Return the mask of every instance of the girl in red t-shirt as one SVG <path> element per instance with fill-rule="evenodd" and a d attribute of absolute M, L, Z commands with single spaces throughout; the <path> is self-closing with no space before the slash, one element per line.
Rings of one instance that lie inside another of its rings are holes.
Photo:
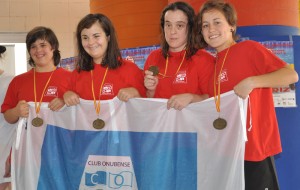
<path fill-rule="evenodd" d="M 78 57 L 77 68 L 73 71 L 69 91 L 64 94 L 64 99 L 67 105 L 70 106 L 75 105 L 79 103 L 79 98 L 96 101 L 112 99 L 116 96 L 123 101 L 127 101 L 131 98 L 145 96 L 145 89 L 143 85 L 143 78 L 142 71 L 133 62 L 122 59 L 118 44 L 114 27 L 109 18 L 102 14 L 87 14 L 78 24 L 76 34 L 78 46 Z"/>
<path fill-rule="evenodd" d="M 285 63 L 257 42 L 248 40 L 237 43 L 236 28 L 237 21 L 236 12 L 231 4 L 220 1 L 206 1 L 202 6 L 197 16 L 197 20 L 199 45 L 203 47 L 209 46 L 217 51 L 215 70 L 212 79 L 209 83 L 209 95 L 215 97 L 222 93 L 232 90 L 241 98 L 249 97 L 247 120 L 247 131 L 248 141 L 246 142 L 245 157 L 245 184 L 246 190 L 261 189 L 279 189 L 274 166 L 272 156 L 281 152 L 281 147 L 280 138 L 272 94 L 272 87 L 288 85 L 298 81 L 298 74 Z"/>
<path fill-rule="evenodd" d="M 147 97 L 152 98 L 168 98 L 167 107 L 168 109 L 172 108 L 177 110 L 181 110 L 189 104 L 195 102 L 201 101 L 208 98 L 207 84 L 213 70 L 213 58 L 207 51 L 195 49 L 194 36 L 194 21 L 195 15 L 194 10 L 191 6 L 184 2 L 174 2 L 165 7 L 162 13 L 161 19 L 162 43 L 161 48 L 152 52 L 148 57 L 144 66 L 145 76 L 144 84 L 147 90 Z M 156 71 L 151 69 L 156 67 Z"/>

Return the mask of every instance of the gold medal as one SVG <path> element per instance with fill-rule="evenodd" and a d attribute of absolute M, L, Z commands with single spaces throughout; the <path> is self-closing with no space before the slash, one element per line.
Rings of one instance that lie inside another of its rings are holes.
<path fill-rule="evenodd" d="M 217 118 L 219 119 L 214 120 L 213 124 L 214 128 L 220 130 L 224 129 L 227 125 L 227 121 L 226 120 L 222 118 Z"/>
<path fill-rule="evenodd" d="M 150 66 L 148 70 L 152 72 L 153 74 L 153 76 L 157 76 L 159 74 L 159 70 L 158 66 Z"/>
<path fill-rule="evenodd" d="M 99 119 L 94 120 L 93 125 L 94 128 L 97 129 L 103 129 L 105 125 L 105 122 L 103 120 L 98 118 Z"/>
<path fill-rule="evenodd" d="M 93 70 L 90 71 L 91 75 L 92 85 L 92 91 L 94 102 L 94 107 L 98 117 L 99 117 L 101 105 L 100 102 L 101 91 L 106 77 L 108 70 L 108 66 L 105 71 L 101 85 L 99 91 L 99 100 L 97 103 L 95 95 L 94 90 Z M 104 128 L 105 124 L 105 122 L 101 119 L 97 118 L 93 123 L 93 127 L 96 129 L 100 129 Z"/>
<path fill-rule="evenodd" d="M 220 106 L 221 102 L 221 92 L 220 88 L 221 80 L 221 76 L 224 64 L 227 57 L 227 55 L 229 51 L 230 47 L 227 50 L 225 55 L 218 75 L 216 74 L 217 68 L 217 62 L 219 61 L 216 61 L 214 71 L 214 97 L 216 109 L 220 116 L 221 108 Z M 214 119 L 213 125 L 215 129 L 220 130 L 224 129 L 227 125 L 227 121 L 224 119 L 220 117 L 215 120 Z M 217 84 L 217 88 L 216 86 Z"/>
<path fill-rule="evenodd" d="M 45 85 L 39 102 L 37 102 L 36 84 L 36 78 L 35 73 L 36 75 L 36 70 L 34 67 L 34 93 L 35 105 L 35 109 L 37 116 L 37 117 L 32 120 L 32 125 L 35 127 L 39 127 L 43 125 L 43 119 L 38 117 L 38 113 L 39 114 L 42 101 L 43 97 L 44 97 L 45 91 L 49 83 L 54 72 L 56 68 L 55 66 L 55 68 L 52 72 L 46 83 L 46 85 Z"/>
<path fill-rule="evenodd" d="M 38 117 L 34 118 L 32 121 L 32 125 L 35 127 L 39 127 L 43 125 L 43 119 Z"/>

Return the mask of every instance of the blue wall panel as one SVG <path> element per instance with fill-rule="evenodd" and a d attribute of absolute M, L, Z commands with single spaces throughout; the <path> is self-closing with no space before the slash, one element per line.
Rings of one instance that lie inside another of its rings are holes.
<path fill-rule="evenodd" d="M 280 186 L 282 190 L 288 190 L 299 189 L 300 185 L 300 123 L 300 110 L 299 106 L 300 102 L 300 85 L 299 81 L 296 85 L 296 99 L 298 107 L 294 108 L 276 108 L 277 115 L 281 137 L 283 152 L 275 157 L 275 161 L 277 169 Z M 293 36 L 294 50 L 294 62 L 296 71 L 300 74 L 300 36 Z"/>
<path fill-rule="evenodd" d="M 276 108 L 277 117 L 278 121 L 283 151 L 281 154 L 275 156 L 275 162 L 281 190 L 293 190 L 300 189 L 300 107 L 299 109 L 300 101 L 300 81 L 296 85 L 296 100 L 298 107 L 294 108 Z M 259 41 L 286 41 L 293 40 L 294 50 L 294 63 L 295 69 L 300 76 L 300 42 L 299 29 L 293 27 L 275 26 L 250 26 L 248 27 L 239 27 L 236 32 L 243 38 L 248 38 L 252 40 Z"/>

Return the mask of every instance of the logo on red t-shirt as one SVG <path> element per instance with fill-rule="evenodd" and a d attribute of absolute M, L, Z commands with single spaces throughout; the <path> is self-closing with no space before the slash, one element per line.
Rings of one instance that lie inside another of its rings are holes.
<path fill-rule="evenodd" d="M 220 76 L 220 82 L 224 82 L 229 80 L 228 79 L 227 70 L 222 70 L 222 72 Z"/>
<path fill-rule="evenodd" d="M 106 83 L 105 85 L 104 83 L 102 90 L 101 95 L 114 95 L 113 89 L 113 85 L 108 83 Z"/>
<path fill-rule="evenodd" d="M 45 92 L 44 96 L 58 97 L 58 90 L 56 86 L 49 86 Z"/>
<path fill-rule="evenodd" d="M 175 83 L 187 83 L 187 78 L 186 71 L 179 71 L 176 76 L 174 82 Z"/>

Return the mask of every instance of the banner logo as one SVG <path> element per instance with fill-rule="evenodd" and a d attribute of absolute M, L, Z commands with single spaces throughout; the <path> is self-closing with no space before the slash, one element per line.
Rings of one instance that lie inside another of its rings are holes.
<path fill-rule="evenodd" d="M 118 156 L 102 156 L 90 155 L 87 161 L 82 177 L 80 185 L 80 189 L 103 189 L 110 190 L 108 189 L 130 190 L 137 190 L 137 186 L 133 168 L 132 163 L 130 157 Z"/>

